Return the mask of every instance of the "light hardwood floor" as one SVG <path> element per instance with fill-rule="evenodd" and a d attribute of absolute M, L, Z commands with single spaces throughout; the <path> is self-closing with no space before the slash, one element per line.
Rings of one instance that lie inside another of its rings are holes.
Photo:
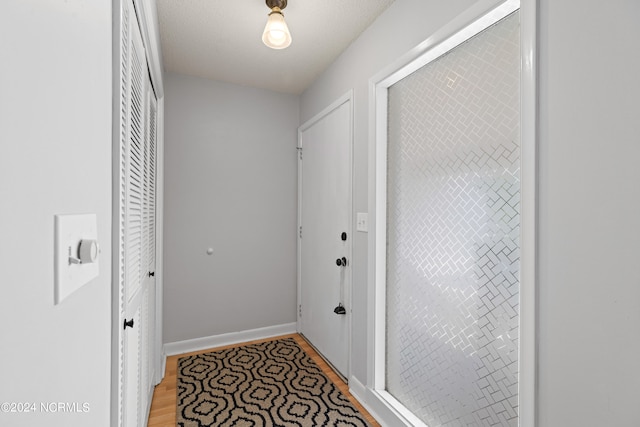
<path fill-rule="evenodd" d="M 176 427 L 176 402 L 177 392 L 176 388 L 177 372 L 177 362 L 178 358 L 188 355 L 198 354 L 250 344 L 284 338 L 294 338 L 298 344 L 314 361 L 323 371 L 331 381 L 335 383 L 343 394 L 353 403 L 373 427 L 378 427 L 380 426 L 349 392 L 348 386 L 328 365 L 307 342 L 303 337 L 298 334 L 293 334 L 262 340 L 254 341 L 195 352 L 167 357 L 165 376 L 161 383 L 156 386 L 153 397 L 149 418 L 148 427 Z"/>

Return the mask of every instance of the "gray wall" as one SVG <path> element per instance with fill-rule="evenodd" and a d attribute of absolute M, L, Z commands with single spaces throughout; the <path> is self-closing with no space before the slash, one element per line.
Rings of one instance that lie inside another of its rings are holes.
<path fill-rule="evenodd" d="M 0 69 L 0 204 L 0 290 L 0 402 L 29 402 L 37 404 L 35 413 L 0 413 L 0 424 L 14 426 L 110 426 L 111 278 L 111 259 L 112 35 L 111 2 L 89 2 L 77 0 L 32 2 L 11 0 L 3 2 L 0 17 L 0 49 L 3 65 Z M 60 305 L 54 305 L 54 214 L 97 213 L 98 239 L 101 247 L 99 276 L 69 296 Z M 89 413 L 40 412 L 40 402 L 89 403 Z"/>
<path fill-rule="evenodd" d="M 640 2 L 620 0 L 603 4 L 594 0 L 561 2 L 540 0 L 540 16 L 539 261 L 539 425 L 543 427 L 562 426 L 640 425 L 640 408 L 637 404 L 640 375 L 637 363 L 640 358 L 640 219 L 640 140 L 640 85 L 636 77 L 640 75 L 639 24 Z M 397 0 L 301 97 L 301 123 L 309 119 L 350 88 L 354 89 L 355 122 L 354 209 L 363 212 L 368 210 L 368 100 L 367 83 L 369 78 L 420 42 L 474 2 L 467 0 L 444 2 L 420 0 Z M 367 349 L 367 235 L 358 232 L 354 244 L 353 373 L 360 382 L 366 383 Z"/>
<path fill-rule="evenodd" d="M 563 2 L 542 0 L 540 15 L 540 222 L 539 247 L 540 301 L 540 426 L 640 426 L 640 408 L 638 401 L 640 386 L 640 263 L 640 98 L 640 50 L 637 45 L 640 38 L 640 1 L 619 0 L 603 3 L 595 0 Z"/>
<path fill-rule="evenodd" d="M 167 74 L 165 82 L 165 246 L 164 343 L 173 342 L 296 322 L 296 239 L 297 213 L 297 128 L 299 121 L 299 97 L 175 74 Z M 213 247 L 214 255 L 207 255 L 206 250 Z"/>

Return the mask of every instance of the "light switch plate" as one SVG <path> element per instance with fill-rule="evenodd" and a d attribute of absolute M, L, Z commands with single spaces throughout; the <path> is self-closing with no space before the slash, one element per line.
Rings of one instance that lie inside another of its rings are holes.
<path fill-rule="evenodd" d="M 357 225 L 357 231 L 366 232 L 368 232 L 368 213 L 357 213 L 357 222 L 356 227 Z"/>
<path fill-rule="evenodd" d="M 95 262 L 91 263 L 77 264 L 70 262 L 70 257 L 78 258 L 78 248 L 81 240 L 97 240 L 97 216 L 93 214 L 84 214 L 82 215 L 55 215 L 55 248 L 54 252 L 55 304 L 59 304 L 66 298 L 78 289 L 99 275 L 99 255 Z"/>

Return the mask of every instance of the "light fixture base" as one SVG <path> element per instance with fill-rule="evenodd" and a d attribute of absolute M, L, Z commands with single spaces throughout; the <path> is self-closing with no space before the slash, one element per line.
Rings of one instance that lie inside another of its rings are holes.
<path fill-rule="evenodd" d="M 277 7 L 282 10 L 282 9 L 286 8 L 287 4 L 287 0 L 266 0 L 266 4 L 271 10 L 275 7 Z"/>

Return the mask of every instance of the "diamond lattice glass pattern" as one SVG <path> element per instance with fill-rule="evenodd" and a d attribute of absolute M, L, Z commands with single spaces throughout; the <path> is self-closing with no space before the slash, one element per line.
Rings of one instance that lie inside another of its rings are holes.
<path fill-rule="evenodd" d="M 518 369 L 520 185 L 519 98 L 520 55 L 519 50 L 519 16 L 516 12 L 390 87 L 388 94 L 388 126 L 386 376 L 387 391 L 429 426 L 518 426 Z"/>

